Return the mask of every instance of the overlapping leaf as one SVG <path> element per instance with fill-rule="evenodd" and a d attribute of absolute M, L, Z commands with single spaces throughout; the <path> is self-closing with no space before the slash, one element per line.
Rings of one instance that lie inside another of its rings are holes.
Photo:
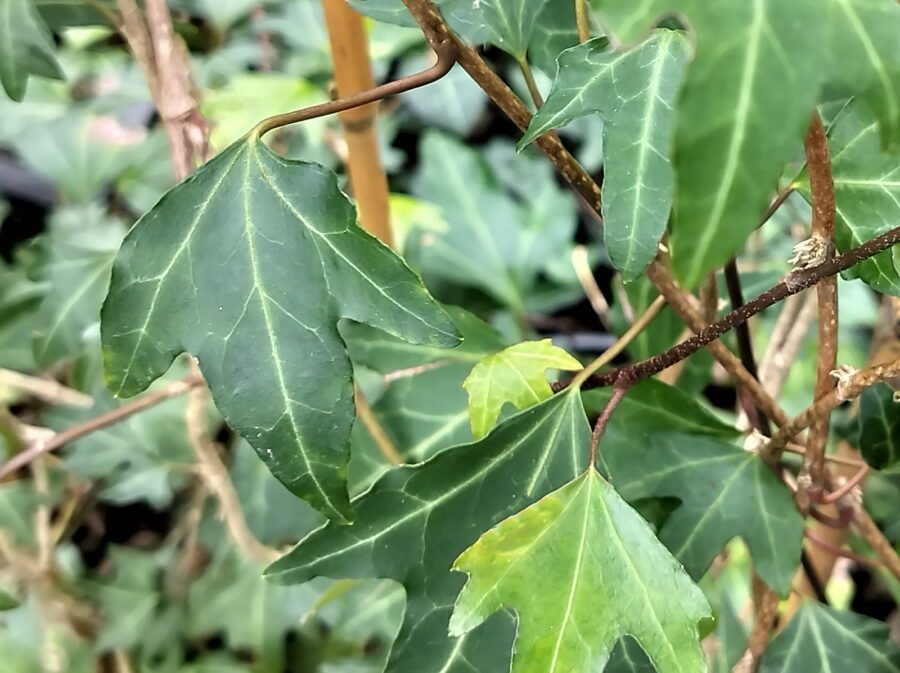
<path fill-rule="evenodd" d="M 711 614 L 704 595 L 639 516 L 592 467 L 585 474 L 489 531 L 459 557 L 454 567 L 470 575 L 459 597 L 450 624 L 451 634 L 464 635 L 502 607 L 514 609 L 519 617 L 511 673 L 592 673 L 604 669 L 616 640 L 629 634 L 638 640 L 660 673 L 706 672 L 706 666 L 697 631 L 698 622 Z"/>
<path fill-rule="evenodd" d="M 721 440 L 672 432 L 665 432 L 645 437 L 637 451 L 634 440 L 626 435 L 605 435 L 601 450 L 601 459 L 618 491 L 629 501 L 654 497 L 675 497 L 682 503 L 665 522 L 660 532 L 660 539 L 684 565 L 695 579 L 702 577 L 715 557 L 730 539 L 739 536 L 749 545 L 757 572 L 780 595 L 786 594 L 800 558 L 803 523 L 793 504 L 790 492 L 763 461 L 753 454 Z"/>
<path fill-rule="evenodd" d="M 605 175 L 602 197 L 605 239 L 611 260 L 628 282 L 637 278 L 656 255 L 658 244 L 667 227 L 674 189 L 674 173 L 671 163 L 676 104 L 690 49 L 687 39 L 677 31 L 661 30 L 633 50 L 622 52 L 610 50 L 606 39 L 594 39 L 560 54 L 557 76 L 547 101 L 534 117 L 521 142 L 527 144 L 546 132 L 589 114 L 597 113 L 604 119 Z"/>
<path fill-rule="evenodd" d="M 860 102 L 852 102 L 840 110 L 829 129 L 829 142 L 832 158 L 836 206 L 836 245 L 840 251 L 845 251 L 886 232 L 900 221 L 900 155 L 882 152 L 877 122 Z M 853 267 L 848 273 L 861 279 L 881 292 L 900 295 L 900 250 L 895 247 L 872 257 Z M 797 183 L 805 198 L 810 199 L 808 176 L 804 174 Z"/>
<path fill-rule="evenodd" d="M 491 42 L 520 61 L 525 60 L 528 49 L 538 17 L 547 4 L 549 0 L 481 0 L 481 16 L 489 32 Z"/>
<path fill-rule="evenodd" d="M 29 74 L 61 79 L 63 74 L 55 56 L 52 38 L 48 29 L 34 7 L 32 0 L 0 0 L 0 83 L 10 98 L 19 102 L 24 97 Z"/>
<path fill-rule="evenodd" d="M 431 298 L 418 279 L 391 251 L 357 227 L 354 209 L 329 171 L 313 164 L 288 161 L 274 154 L 252 134 L 229 148 L 167 194 L 129 233 L 117 258 L 101 321 L 108 383 L 118 396 L 138 393 L 167 369 L 176 355 L 186 350 L 196 356 L 218 407 L 229 424 L 252 444 L 276 476 L 290 489 L 330 517 L 349 518 L 345 480 L 349 438 L 353 419 L 351 368 L 337 325 L 341 317 L 366 323 L 407 340 L 437 347 L 454 345 L 459 341 L 451 319 Z"/>
<path fill-rule="evenodd" d="M 359 514 L 354 525 L 342 526 L 331 523 L 307 537 L 287 555 L 268 568 L 269 578 L 285 583 L 303 582 L 318 576 L 391 578 L 405 585 L 407 605 L 403 624 L 386 669 L 391 672 L 452 673 L 507 671 L 515 628 L 510 616 L 501 613 L 487 621 L 485 625 L 458 639 L 447 636 L 448 620 L 464 577 L 451 571 L 452 561 L 486 530 L 584 472 L 590 431 L 576 390 L 556 396 L 507 420 L 481 441 L 442 452 L 421 466 L 396 468 L 379 479 L 370 490 L 353 502 Z"/>
<path fill-rule="evenodd" d="M 447 308 L 464 338 L 460 347 L 450 350 L 411 345 L 364 325 L 348 325 L 345 334 L 353 361 L 383 374 L 386 388 L 372 405 L 372 409 L 400 456 L 408 463 L 422 462 L 444 448 L 472 441 L 466 397 L 462 384 L 474 365 L 483 357 L 504 347 L 506 343 L 497 332 L 470 313 L 455 307 Z M 349 481 L 352 495 L 367 489 L 391 465 L 377 446 L 364 424 L 357 422 L 353 431 Z"/>
<path fill-rule="evenodd" d="M 722 264 L 740 248 L 748 234 L 757 226 L 775 180 L 800 143 L 814 104 L 824 96 L 866 94 L 874 104 L 887 139 L 896 138 L 896 117 L 900 102 L 900 55 L 895 37 L 900 27 L 900 8 L 891 0 L 832 0 L 828 4 L 805 0 L 786 2 L 779 0 L 730 0 L 712 3 L 705 0 L 652 0 L 638 5 L 628 0 L 591 0 L 600 17 L 618 39 L 633 43 L 662 16 L 677 13 L 696 35 L 697 47 L 679 106 L 676 139 L 677 194 L 670 248 L 676 273 L 689 285 L 695 285 L 709 270 Z M 833 92 L 823 94 L 824 84 L 830 84 Z"/>
<path fill-rule="evenodd" d="M 552 392 L 546 377 L 546 370 L 551 369 L 574 371 L 581 368 L 581 363 L 564 350 L 554 346 L 550 340 L 545 340 L 520 343 L 485 357 L 473 368 L 463 385 L 469 396 L 468 406 L 473 436 L 477 439 L 483 437 L 495 424 L 505 403 L 510 402 L 521 411 L 550 397 Z"/>
<path fill-rule="evenodd" d="M 895 399 L 895 391 L 886 384 L 880 384 L 864 390 L 860 398 L 859 417 L 859 435 L 858 446 L 866 462 L 875 469 L 883 470 L 888 469 L 892 470 L 900 466 L 900 404 Z"/>
<path fill-rule="evenodd" d="M 852 613 L 839 611 L 808 600 L 801 606 L 786 628 L 768 647 L 761 662 L 760 673 L 819 673 L 823 671 L 858 671 L 868 673 L 894 673 L 900 669 L 900 649 L 891 641 L 887 625 Z"/>

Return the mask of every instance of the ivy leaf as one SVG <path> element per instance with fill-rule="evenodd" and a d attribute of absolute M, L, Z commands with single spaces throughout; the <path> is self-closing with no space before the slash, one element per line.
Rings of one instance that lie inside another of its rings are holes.
<path fill-rule="evenodd" d="M 59 29 L 76 26 L 109 25 L 109 13 L 115 13 L 116 9 L 115 0 L 33 0 L 34 4 L 43 20 L 53 29 Z"/>
<path fill-rule="evenodd" d="M 482 18 L 490 34 L 490 42 L 520 61 L 525 61 L 529 45 L 539 16 L 549 0 L 482 0 L 481 5 Z"/>
<path fill-rule="evenodd" d="M 827 99 L 834 100 L 855 96 L 864 102 L 880 123 L 882 132 L 882 145 L 895 151 L 900 150 L 900 42 L 896 39 L 900 26 L 900 5 L 890 0 L 829 0 L 826 7 L 830 13 L 830 39 L 825 51 L 830 63 L 823 70 L 827 78 L 826 85 Z"/>
<path fill-rule="evenodd" d="M 447 636 L 449 618 L 464 578 L 450 570 L 454 559 L 477 539 L 484 531 L 576 477 L 585 469 L 590 431 L 578 393 L 573 390 L 555 396 L 507 420 L 482 440 L 443 451 L 420 466 L 395 468 L 378 480 L 369 491 L 353 501 L 359 516 L 350 527 L 330 523 L 310 535 L 266 570 L 269 578 L 282 583 L 300 583 L 317 577 L 356 578 L 379 577 L 398 581 L 406 588 L 407 602 L 404 620 L 386 670 L 390 673 L 414 671 L 425 673 L 489 673 L 508 669 L 515 626 L 508 614 L 496 615 L 482 627 L 458 639 Z"/>
<path fill-rule="evenodd" d="M 604 159 L 606 170 L 602 196 L 605 239 L 611 260 L 627 282 L 638 278 L 656 255 L 658 244 L 667 227 L 674 189 L 674 175 L 670 159 L 675 123 L 675 106 L 690 51 L 688 40 L 678 31 L 659 30 L 634 50 L 623 52 L 611 51 L 605 38 L 594 39 L 565 51 L 559 56 L 557 76 L 547 100 L 534 117 L 519 146 L 525 145 L 550 130 L 592 113 L 598 113 L 604 120 Z"/>
<path fill-rule="evenodd" d="M 900 405 L 895 400 L 895 391 L 886 384 L 880 384 L 864 390 L 860 398 L 859 417 L 859 438 L 858 445 L 865 461 L 874 469 L 894 471 L 900 462 Z"/>
<path fill-rule="evenodd" d="M 98 206 L 66 208 L 56 213 L 50 222 L 50 233 L 47 238 L 48 256 L 46 271 L 48 290 L 40 309 L 42 325 L 34 344 L 36 363 L 42 367 L 49 367 L 63 359 L 78 354 L 83 346 L 85 331 L 96 324 L 99 311 L 107 290 L 112 263 L 125 231 L 121 223 L 106 216 Z"/>
<path fill-rule="evenodd" d="M 696 36 L 697 47 L 678 107 L 675 156 L 677 180 L 673 229 L 670 239 L 673 266 L 680 280 L 693 287 L 711 270 L 725 263 L 742 245 L 762 215 L 773 184 L 801 140 L 821 88 L 828 26 L 819 2 L 812 0 L 752 0 L 721 0 L 651 0 L 639 4 L 628 0 L 591 0 L 599 18 L 618 39 L 632 44 L 663 15 L 677 13 L 685 19 Z M 790 97 L 779 94 L 790 90 Z"/>
<path fill-rule="evenodd" d="M 882 153 L 877 123 L 860 102 L 851 102 L 840 110 L 829 129 L 829 144 L 831 152 L 836 204 L 836 246 L 842 252 L 859 245 L 889 230 L 900 217 L 900 161 L 897 154 L 891 155 Z M 894 247 L 866 260 L 848 270 L 847 275 L 858 277 L 879 291 L 900 296 L 900 248 Z M 808 201 L 811 197 L 808 176 L 805 172 L 796 183 L 799 190 Z"/>
<path fill-rule="evenodd" d="M 635 441 L 626 436 L 604 435 L 600 458 L 618 491 L 630 502 L 644 498 L 675 497 L 682 502 L 662 526 L 659 537 L 696 580 L 702 577 L 715 557 L 732 537 L 739 536 L 749 545 L 757 572 L 779 595 L 786 595 L 801 554 L 803 521 L 793 504 L 790 492 L 758 456 L 720 440 L 675 432 L 656 433 L 640 442 L 645 450 L 635 451 Z"/>
<path fill-rule="evenodd" d="M 0 0 L 0 82 L 9 97 L 16 101 L 21 101 L 25 95 L 28 75 L 36 75 L 59 79 L 63 79 L 63 73 L 56 59 L 51 34 L 36 10 L 31 0 Z"/>
<path fill-rule="evenodd" d="M 187 350 L 196 356 L 217 405 L 230 426 L 249 441 L 271 470 L 289 489 L 328 516 L 342 520 L 351 517 L 345 481 L 353 413 L 351 365 L 336 323 L 342 318 L 364 322 L 412 342 L 435 346 L 453 346 L 459 342 L 453 322 L 394 253 L 358 227 L 351 202 L 338 188 L 335 175 L 318 165 L 282 159 L 252 134 L 223 152 L 166 195 L 129 233 L 116 260 L 109 294 L 101 315 L 107 381 L 116 395 L 134 395 L 167 370 L 175 355 Z"/>
<path fill-rule="evenodd" d="M 454 568 L 468 573 L 469 579 L 458 599 L 450 624 L 451 635 L 465 634 L 501 608 L 515 609 L 519 619 L 511 673 L 563 672 L 590 673 L 604 669 L 616 640 L 629 634 L 638 640 L 660 673 L 706 672 L 706 666 L 697 631 L 698 621 L 711 615 L 705 596 L 655 536 L 648 525 L 592 467 L 585 474 L 487 532 L 455 562 Z"/>
<path fill-rule="evenodd" d="M 553 394 L 545 374 L 547 369 L 557 369 L 567 371 L 581 370 L 581 363 L 564 350 L 553 345 L 550 339 L 544 340 L 520 343 L 485 357 L 473 368 L 463 384 L 469 396 L 468 406 L 473 436 L 478 439 L 487 434 L 496 422 L 505 403 L 510 402 L 519 410 L 523 410 L 548 398 Z"/>
<path fill-rule="evenodd" d="M 900 667 L 900 649 L 891 641 L 887 625 L 849 612 L 838 611 L 811 601 L 805 601 L 786 628 L 768 647 L 762 659 L 760 673 L 818 673 L 822 671 L 864 671 L 868 673 L 895 673 Z"/>

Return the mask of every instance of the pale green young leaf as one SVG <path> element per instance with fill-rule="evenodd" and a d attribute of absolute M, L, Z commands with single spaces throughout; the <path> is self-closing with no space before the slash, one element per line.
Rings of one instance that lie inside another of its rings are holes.
<path fill-rule="evenodd" d="M 857 100 L 841 108 L 828 130 L 834 181 L 836 208 L 836 246 L 842 252 L 859 245 L 887 231 L 900 220 L 900 155 L 883 153 L 879 136 L 878 124 L 867 109 Z M 874 256 L 851 268 L 846 274 L 859 278 L 879 291 L 900 296 L 900 248 L 896 247 Z M 797 182 L 798 189 L 806 199 L 810 199 L 808 176 L 804 173 Z"/>
<path fill-rule="evenodd" d="M 520 343 L 485 357 L 473 368 L 463 384 L 468 394 L 468 406 L 473 436 L 477 439 L 488 433 L 497 421 L 503 405 L 509 402 L 522 411 L 544 400 L 553 394 L 546 377 L 546 369 L 573 371 L 581 370 L 582 364 L 564 350 L 553 345 L 549 339 L 544 340 Z"/>
<path fill-rule="evenodd" d="M 463 635 L 503 608 L 513 609 L 519 617 L 511 673 L 593 673 L 603 670 L 618 639 L 626 635 L 635 637 L 660 673 L 705 673 L 706 665 L 697 630 L 699 621 L 711 615 L 707 600 L 678 562 L 657 539 L 648 525 L 592 467 L 577 479 L 490 530 L 460 556 L 453 567 L 468 574 L 468 580 L 457 601 L 450 623 L 451 634 Z"/>
<path fill-rule="evenodd" d="M 345 519 L 351 516 L 345 481 L 349 439 L 353 420 L 352 370 L 337 324 L 343 318 L 364 322 L 412 342 L 438 347 L 455 346 L 459 340 L 451 319 L 432 299 L 419 280 L 393 252 L 358 227 L 354 207 L 338 187 L 335 175 L 318 165 L 282 159 L 253 135 L 236 143 L 168 193 L 129 233 L 117 257 L 101 322 L 108 384 L 116 395 L 134 395 L 167 370 L 174 357 L 185 350 L 196 356 L 218 407 L 230 426 L 249 441 L 273 472 L 290 490 L 330 517 Z"/>
<path fill-rule="evenodd" d="M 865 461 L 874 469 L 895 471 L 900 465 L 900 403 L 895 400 L 896 392 L 886 384 L 880 384 L 864 390 L 860 398 L 859 415 L 859 438 L 857 444 Z"/>
<path fill-rule="evenodd" d="M 660 432 L 637 438 L 625 432 L 605 434 L 600 459 L 616 488 L 629 501 L 650 498 L 673 497 L 681 503 L 659 530 L 660 539 L 685 566 L 693 578 L 700 579 L 729 540 L 739 535 L 749 546 L 757 572 L 780 595 L 787 594 L 801 554 L 803 521 L 793 505 L 791 493 L 759 457 L 732 444 L 717 439 L 673 432 Z"/>
<path fill-rule="evenodd" d="M 606 169 L 601 198 L 604 220 L 604 235 L 611 260 L 627 282 L 639 277 L 656 255 L 658 244 L 667 227 L 673 197 L 674 175 L 671 160 L 677 98 L 690 52 L 688 40 L 678 31 L 659 30 L 632 51 L 609 50 L 606 39 L 598 38 L 567 50 L 559 56 L 557 75 L 550 95 L 533 119 L 519 145 L 525 145 L 550 130 L 592 113 L 598 113 L 604 120 L 604 163 Z"/>
<path fill-rule="evenodd" d="M 896 673 L 900 668 L 900 650 L 891 640 L 887 625 L 849 612 L 839 611 L 812 601 L 805 601 L 783 631 L 767 648 L 761 662 L 760 673 L 810 673 L 854 671 L 869 673 Z"/>
<path fill-rule="evenodd" d="M 459 639 L 447 636 L 449 618 L 464 578 L 451 570 L 452 561 L 486 530 L 578 476 L 586 468 L 590 429 L 577 391 L 567 391 L 508 419 L 482 440 L 443 451 L 420 466 L 396 468 L 388 472 L 354 502 L 358 514 L 355 522 L 349 526 L 330 523 L 310 535 L 266 570 L 269 578 L 282 583 L 300 583 L 322 575 L 335 578 L 386 578 L 398 581 L 406 588 L 407 602 L 403 623 L 386 669 L 387 673 L 494 673 L 508 669 L 515 627 L 511 617 L 502 613 Z"/>
<path fill-rule="evenodd" d="M 62 79 L 63 73 L 56 59 L 51 34 L 33 5 L 33 0 L 0 0 L 0 83 L 10 98 L 16 101 L 21 101 L 25 94 L 29 75 L 34 75 Z"/>

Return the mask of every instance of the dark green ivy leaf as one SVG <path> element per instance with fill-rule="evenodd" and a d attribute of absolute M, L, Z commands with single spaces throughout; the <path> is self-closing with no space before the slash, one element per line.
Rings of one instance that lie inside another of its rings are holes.
<path fill-rule="evenodd" d="M 0 83 L 10 98 L 18 102 L 24 98 L 28 76 L 33 75 L 62 79 L 63 73 L 55 57 L 52 36 L 33 5 L 33 0 L 0 0 Z"/>
<path fill-rule="evenodd" d="M 611 260 L 627 282 L 638 278 L 656 255 L 658 244 L 666 229 L 673 197 L 674 177 L 671 161 L 676 102 L 690 50 L 688 40 L 678 31 L 660 30 L 634 50 L 623 52 L 610 50 L 604 38 L 595 39 L 565 51 L 559 57 L 557 74 L 550 95 L 533 119 L 519 145 L 525 145 L 545 133 L 591 113 L 598 113 L 604 120 L 604 160 L 606 171 L 602 196 L 605 239 Z"/>
<path fill-rule="evenodd" d="M 900 30 L 900 7 L 892 0 L 793 0 L 787 3 L 782 0 L 650 0 L 641 4 L 626 0 L 590 0 L 602 21 L 618 39 L 633 44 L 664 15 L 678 14 L 696 35 L 696 51 L 679 105 L 676 138 L 677 193 L 670 247 L 675 273 L 691 287 L 734 255 L 757 225 L 778 175 L 800 146 L 813 106 L 824 98 L 862 94 L 878 113 L 884 139 L 894 146 L 900 139 L 900 55 L 896 36 Z"/>
<path fill-rule="evenodd" d="M 19 602 L 10 595 L 6 593 L 2 590 L 0 590 L 0 612 L 13 609 L 19 606 Z"/>
<path fill-rule="evenodd" d="M 675 432 L 665 432 L 647 436 L 638 441 L 626 435 L 605 435 L 601 447 L 601 459 L 618 491 L 629 501 L 645 498 L 674 497 L 682 502 L 658 532 L 661 540 L 685 566 L 695 579 L 702 577 L 716 556 L 733 537 L 740 536 L 749 546 L 757 572 L 779 595 L 786 595 L 800 559 L 803 521 L 793 504 L 790 492 L 765 463 L 754 454 L 721 440 Z"/>
<path fill-rule="evenodd" d="M 820 673 L 824 671 L 863 673 L 896 673 L 900 668 L 900 649 L 891 641 L 887 625 L 855 614 L 836 610 L 812 601 L 807 601 L 802 605 L 786 628 L 768 647 L 761 662 L 760 673 Z"/>
<path fill-rule="evenodd" d="M 884 383 L 865 389 L 860 397 L 859 418 L 859 435 L 858 446 L 866 462 L 875 469 L 894 471 L 900 462 L 900 404 L 895 400 L 896 392 L 889 386 Z"/>
<path fill-rule="evenodd" d="M 458 640 L 447 635 L 449 618 L 464 578 L 451 570 L 454 559 L 488 529 L 581 474 L 585 470 L 590 431 L 577 390 L 555 396 L 509 419 L 480 441 L 444 451 L 419 467 L 398 467 L 386 474 L 353 503 L 359 514 L 352 526 L 329 524 L 315 532 L 267 569 L 268 578 L 284 583 L 304 582 L 319 576 L 342 578 L 390 578 L 402 583 L 406 590 L 407 604 L 403 623 L 386 670 L 393 673 L 491 673 L 508 669 L 515 627 L 508 613 L 500 613 Z"/>
<path fill-rule="evenodd" d="M 292 491 L 331 518 L 346 519 L 351 516 L 346 488 L 346 468 L 353 414 L 351 365 L 336 324 L 343 318 L 364 322 L 409 341 L 437 347 L 457 345 L 459 339 L 452 321 L 393 252 L 358 227 L 352 202 L 339 190 L 335 175 L 318 165 L 282 159 L 252 134 L 224 151 L 167 194 L 129 233 L 116 260 L 109 294 L 101 315 L 108 384 L 116 395 L 134 395 L 167 370 L 176 355 L 186 350 L 196 356 L 217 405 L 230 426 L 249 441 L 277 477 Z"/>

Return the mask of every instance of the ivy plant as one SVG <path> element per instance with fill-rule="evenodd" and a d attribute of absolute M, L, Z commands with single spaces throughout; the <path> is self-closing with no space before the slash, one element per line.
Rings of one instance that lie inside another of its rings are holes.
<path fill-rule="evenodd" d="M 900 670 L 900 653 L 885 623 L 900 599 L 900 405 L 900 5 L 894 0 L 338 0 L 207 1 L 0 0 L 0 216 L 0 644 L 10 671 L 56 670 L 455 673 L 722 673 Z M 871 585 L 887 598 L 867 603 Z"/>

